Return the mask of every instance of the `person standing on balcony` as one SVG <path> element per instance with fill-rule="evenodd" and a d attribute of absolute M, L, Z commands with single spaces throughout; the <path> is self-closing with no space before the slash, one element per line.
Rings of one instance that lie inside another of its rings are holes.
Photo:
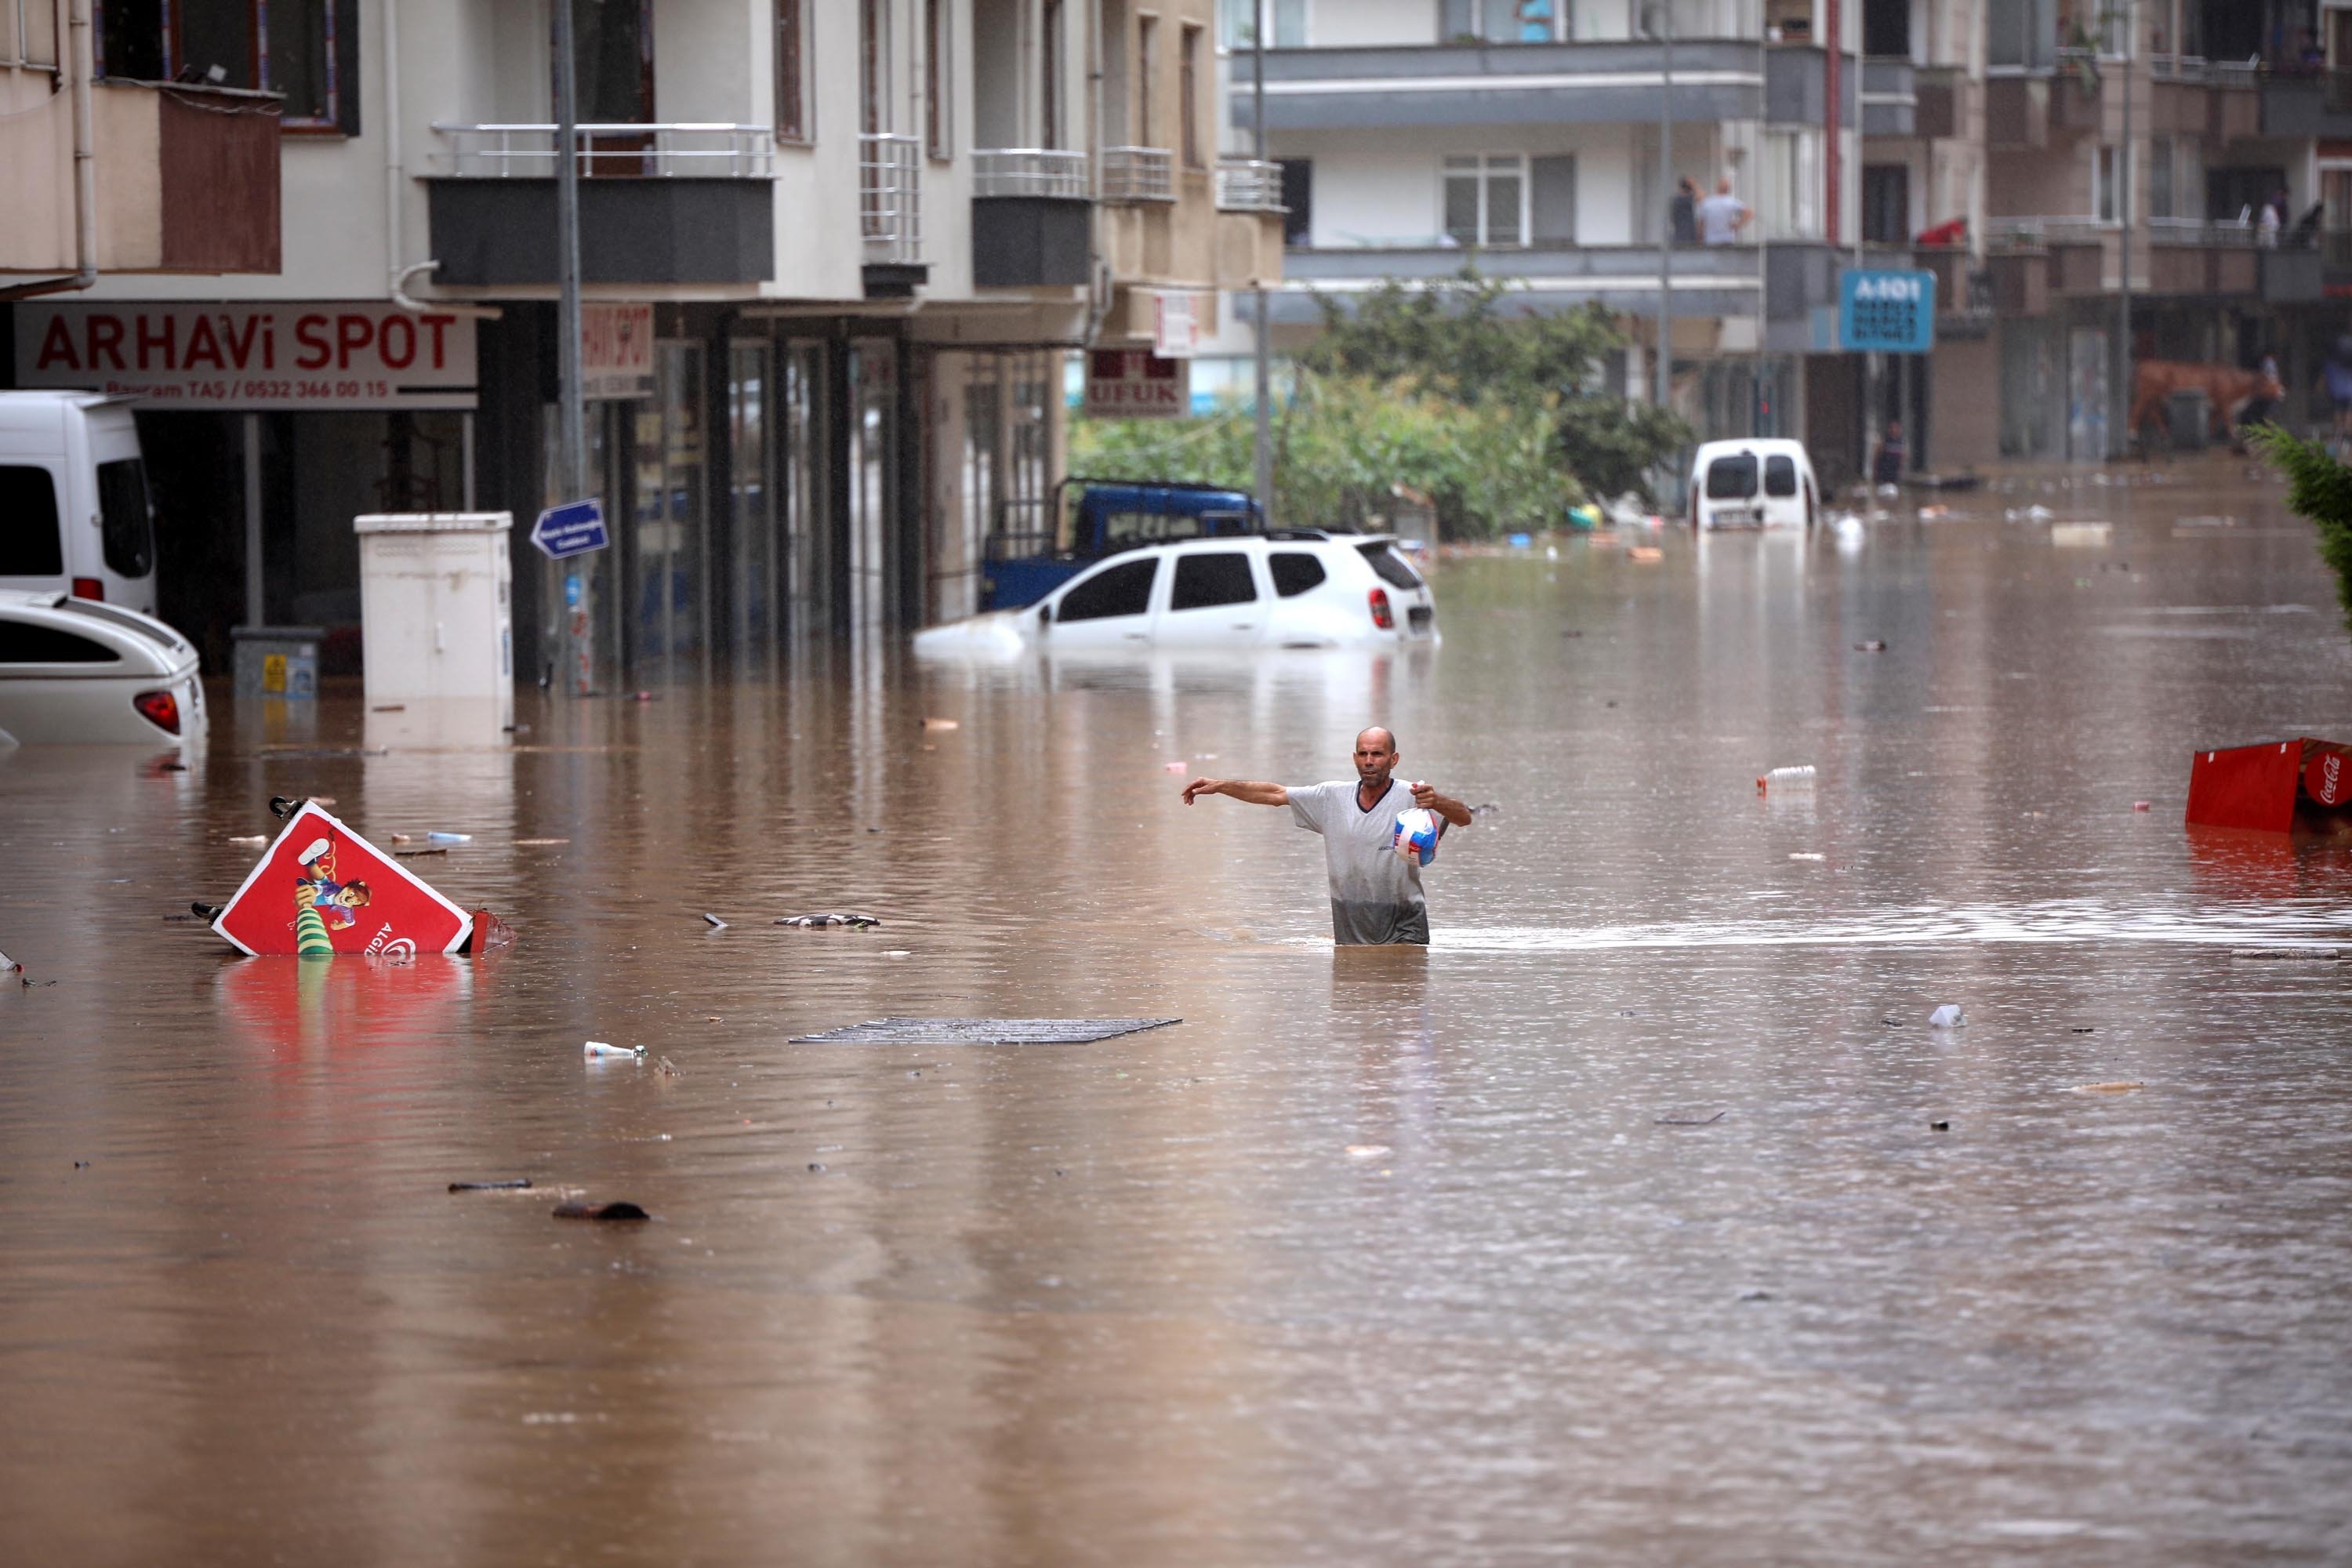
<path fill-rule="evenodd" d="M 1696 216 L 1701 240 L 1707 246 L 1727 246 L 1738 243 L 1740 231 L 1752 218 L 1752 209 L 1731 194 L 1731 182 L 1727 175 L 1718 179 L 1716 194 L 1696 204 Z"/>
<path fill-rule="evenodd" d="M 2278 247 L 2282 221 L 2282 201 L 2275 197 L 2264 202 L 2257 217 L 2257 246 L 2263 249 L 2274 249 Z"/>
<path fill-rule="evenodd" d="M 1696 246 L 1698 240 L 1696 213 L 1699 203 L 1698 190 L 1694 181 L 1685 175 L 1679 181 L 1678 189 L 1670 201 L 1669 213 L 1670 244 L 1678 247 Z"/>

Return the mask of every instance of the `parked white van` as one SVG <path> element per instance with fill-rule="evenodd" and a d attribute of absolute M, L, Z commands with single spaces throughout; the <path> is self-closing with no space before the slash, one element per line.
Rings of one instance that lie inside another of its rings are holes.
<path fill-rule="evenodd" d="M 156 606 L 154 529 L 141 451 L 129 402 L 87 391 L 0 391 L 0 590 L 73 595 L 152 615 Z"/>
<path fill-rule="evenodd" d="M 1689 484 L 1689 521 L 1701 530 L 1811 528 L 1820 517 L 1820 487 L 1802 443 L 1790 438 L 1750 438 L 1702 444 L 1695 458 Z"/>

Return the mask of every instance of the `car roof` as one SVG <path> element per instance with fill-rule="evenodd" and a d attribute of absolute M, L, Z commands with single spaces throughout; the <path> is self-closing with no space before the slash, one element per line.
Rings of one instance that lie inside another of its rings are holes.
<path fill-rule="evenodd" d="M 1806 448 L 1801 441 L 1789 437 L 1750 437 L 1706 442 L 1698 447 L 1695 461 L 1709 460 L 1715 458 L 1748 451 L 1763 455 L 1783 455 L 1806 456 Z"/>
<path fill-rule="evenodd" d="M 53 592 L 0 591 L 0 619 L 47 626 L 92 638 L 121 652 L 153 661 L 159 670 L 170 670 L 196 658 L 195 649 L 171 626 L 156 617 L 122 606 Z"/>
<path fill-rule="evenodd" d="M 1147 550 L 1181 553 L 1271 547 L 1299 548 L 1325 545 L 1354 549 L 1394 542 L 1395 535 L 1343 533 L 1301 529 L 1286 529 L 1269 532 L 1139 541 L 1127 546 L 1108 560 Z"/>

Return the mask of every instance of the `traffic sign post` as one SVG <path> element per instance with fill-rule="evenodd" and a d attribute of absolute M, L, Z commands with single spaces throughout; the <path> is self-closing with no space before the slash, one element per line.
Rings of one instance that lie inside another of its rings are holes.
<path fill-rule="evenodd" d="M 608 547 L 609 538 L 600 500 L 593 498 L 546 509 L 540 514 L 530 534 L 531 541 L 551 560 L 557 561 Z"/>
<path fill-rule="evenodd" d="M 1848 353 L 1927 353 L 1935 347 L 1937 278 L 1933 272 L 1922 269 L 1848 269 L 1841 278 L 1838 344 Z"/>

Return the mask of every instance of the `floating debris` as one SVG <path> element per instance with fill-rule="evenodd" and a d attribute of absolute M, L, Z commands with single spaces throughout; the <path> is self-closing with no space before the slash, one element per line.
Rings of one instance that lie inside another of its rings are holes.
<path fill-rule="evenodd" d="M 882 923 L 877 918 L 864 914 L 832 913 L 778 918 L 773 923 L 782 926 L 806 928 L 818 928 L 838 926 L 862 930 L 877 928 Z"/>
<path fill-rule="evenodd" d="M 921 721 L 920 727 L 926 731 L 955 731 L 960 729 L 960 721 L 954 719 L 937 717 L 926 717 Z"/>
<path fill-rule="evenodd" d="M 516 847 L 541 847 L 568 845 L 572 840 L 567 837 L 533 837 L 513 840 Z"/>
<path fill-rule="evenodd" d="M 2142 1080 L 2116 1080 L 2074 1086 L 2070 1092 L 2081 1094 L 2113 1094 L 2135 1091 L 2147 1087 Z"/>
<path fill-rule="evenodd" d="M 530 1190 L 533 1183 L 528 1178 L 512 1179 L 479 1181 L 460 1181 L 448 1183 L 447 1191 L 453 1194 L 467 1192 Z"/>
<path fill-rule="evenodd" d="M 702 916 L 706 922 L 714 930 L 722 930 L 730 929 L 729 922 L 711 913 L 705 911 Z"/>
<path fill-rule="evenodd" d="M 603 1059 L 626 1058 L 643 1061 L 646 1055 L 646 1047 L 622 1047 L 590 1039 L 583 1044 L 583 1058 Z"/>
<path fill-rule="evenodd" d="M 599 1205 L 578 1202 L 568 1202 L 558 1205 L 551 1213 L 555 1218 L 599 1221 L 646 1221 L 652 1216 L 637 1204 L 625 1201 L 614 1201 Z"/>
<path fill-rule="evenodd" d="M 1937 1006 L 1930 1015 L 1928 1022 L 1931 1026 L 1941 1027 L 1958 1027 L 1965 1025 L 1965 1017 L 1962 1008 L 1957 1005 L 1947 1004 Z"/>
<path fill-rule="evenodd" d="M 1370 1160 L 1392 1152 L 1391 1146 L 1380 1144 L 1354 1144 L 1347 1147 L 1345 1152 L 1349 1158 L 1359 1160 Z"/>

